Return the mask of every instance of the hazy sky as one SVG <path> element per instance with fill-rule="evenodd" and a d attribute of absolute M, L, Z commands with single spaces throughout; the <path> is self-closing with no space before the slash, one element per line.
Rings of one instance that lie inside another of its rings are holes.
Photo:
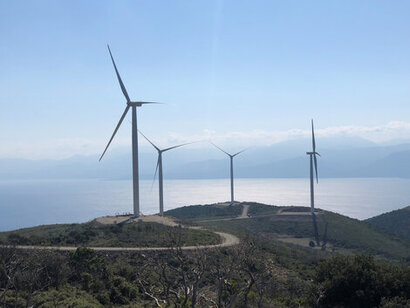
<path fill-rule="evenodd" d="M 363 137 L 376 141 L 410 138 L 410 1 L 239 1 L 198 0 L 174 1 L 15 1 L 0 0 L 0 157 L 46 157 L 57 158 L 80 154 L 101 153 L 125 107 L 125 100 L 119 88 L 106 46 L 110 44 L 124 82 L 132 99 L 161 101 L 166 105 L 145 106 L 139 110 L 139 128 L 161 145 L 207 137 L 211 137 L 229 148 L 241 145 L 266 144 L 308 134 L 310 118 L 315 118 L 319 135 L 344 134 Z M 130 124 L 126 119 L 112 147 L 130 144 Z"/>

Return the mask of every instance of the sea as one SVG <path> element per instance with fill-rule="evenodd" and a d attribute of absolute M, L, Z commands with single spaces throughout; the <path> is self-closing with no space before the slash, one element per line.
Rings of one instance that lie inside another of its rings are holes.
<path fill-rule="evenodd" d="M 75 180 L 70 180 L 22 180 L 0 181 L 0 231 L 5 231 L 45 224 L 86 222 L 96 217 L 128 213 L 132 211 L 132 180 Z M 410 205 L 410 179 L 392 178 L 324 178 L 315 185 L 315 206 L 361 220 Z M 280 206 L 310 206 L 309 179 L 294 179 L 272 178 L 254 179 L 235 179 L 235 201 L 251 201 Z M 230 179 L 202 179 L 200 180 L 164 180 L 164 210 L 191 205 L 219 203 L 230 200 Z M 158 183 L 143 179 L 140 183 L 140 193 L 141 213 L 146 214 L 158 214 Z"/>

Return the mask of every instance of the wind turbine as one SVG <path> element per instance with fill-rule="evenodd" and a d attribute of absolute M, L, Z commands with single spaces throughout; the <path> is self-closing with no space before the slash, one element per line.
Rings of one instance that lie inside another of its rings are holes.
<path fill-rule="evenodd" d="M 155 172 L 154 177 L 154 181 L 158 170 L 159 188 L 159 212 L 160 216 L 163 216 L 164 205 L 163 200 L 163 179 L 162 158 L 162 153 L 166 152 L 167 151 L 193 143 L 194 142 L 186 143 L 182 144 L 163 149 L 158 148 L 155 144 L 151 141 L 140 131 L 138 132 L 157 150 L 158 154 L 158 158 Z"/>
<path fill-rule="evenodd" d="M 230 166 L 231 190 L 231 199 L 230 206 L 234 204 L 234 185 L 233 168 L 233 158 L 248 149 L 244 149 L 234 154 L 231 154 L 225 151 L 221 148 L 219 147 L 215 144 L 211 142 L 211 144 L 215 146 L 217 148 L 224 153 L 229 156 L 230 160 Z"/>
<path fill-rule="evenodd" d="M 317 246 L 320 246 L 320 242 L 317 225 L 316 216 L 314 212 L 314 173 L 313 169 L 315 169 L 316 181 L 318 183 L 317 157 L 321 155 L 316 151 L 316 145 L 315 141 L 314 130 L 313 119 L 311 120 L 312 132 L 312 152 L 306 152 L 306 154 L 310 156 L 310 186 L 311 212 L 313 221 L 314 231 L 315 238 Z"/>
<path fill-rule="evenodd" d="M 110 49 L 109 45 L 107 45 L 110 55 L 116 74 L 119 83 L 121 88 L 122 92 L 126 99 L 126 107 L 111 137 L 106 147 L 99 160 L 100 162 L 103 157 L 122 123 L 130 108 L 132 108 L 132 154 L 133 176 L 133 205 L 134 217 L 138 217 L 140 212 L 139 193 L 139 182 L 138 159 L 138 142 L 137 119 L 137 107 L 147 104 L 155 104 L 154 102 L 132 101 L 130 100 L 129 96 L 120 76 Z"/>

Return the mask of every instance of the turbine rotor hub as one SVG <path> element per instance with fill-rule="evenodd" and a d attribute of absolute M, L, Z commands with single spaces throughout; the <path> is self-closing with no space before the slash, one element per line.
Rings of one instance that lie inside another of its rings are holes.
<path fill-rule="evenodd" d="M 143 103 L 144 102 L 128 102 L 127 105 L 132 106 L 141 107 Z"/>

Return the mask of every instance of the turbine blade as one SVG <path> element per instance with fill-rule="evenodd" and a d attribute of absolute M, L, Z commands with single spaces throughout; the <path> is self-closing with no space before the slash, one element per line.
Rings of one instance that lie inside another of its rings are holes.
<path fill-rule="evenodd" d="M 151 187 L 151 191 L 155 182 L 156 176 L 159 166 L 159 156 L 158 154 L 158 158 L 156 167 L 153 180 Z"/>
<path fill-rule="evenodd" d="M 314 158 L 314 163 L 316 178 L 318 184 L 318 173 L 317 162 L 317 158 L 315 153 L 313 154 Z"/>
<path fill-rule="evenodd" d="M 249 149 L 250 148 L 246 148 L 232 155 L 234 157 Z"/>
<path fill-rule="evenodd" d="M 113 133 L 106 147 L 99 160 L 100 162 L 101 160 L 108 148 L 114 137 L 118 130 L 126 115 L 130 107 L 128 104 L 124 111 Z"/>
<path fill-rule="evenodd" d="M 127 100 L 127 103 L 131 102 L 130 101 L 130 99 L 126 89 L 123 83 L 117 68 L 113 57 L 110 49 L 109 45 L 107 45 L 110 55 L 112 61 L 117 77 L 118 80 L 122 91 L 124 95 Z"/>
<path fill-rule="evenodd" d="M 314 130 L 313 119 L 311 120 L 312 130 L 312 140 L 313 152 L 315 152 L 316 146 L 315 139 Z"/>
<path fill-rule="evenodd" d="M 154 147 L 157 151 L 161 151 L 160 150 L 157 146 L 152 143 L 154 142 L 152 142 L 139 130 L 138 130 L 141 135 Z"/>
<path fill-rule="evenodd" d="M 162 152 L 166 152 L 166 151 L 174 149 L 180 147 L 191 144 L 195 143 L 197 142 L 188 142 L 190 143 L 186 143 L 182 144 L 167 148 L 162 150 Z"/>
<path fill-rule="evenodd" d="M 140 101 L 137 101 L 133 103 L 137 103 L 141 105 L 148 104 L 163 104 L 165 103 L 157 102 L 147 102 L 143 101 L 145 102 Z"/>
<path fill-rule="evenodd" d="M 221 151 L 228 155 L 229 156 L 230 156 L 232 155 L 228 153 L 218 146 L 212 142 L 209 142 Z"/>

